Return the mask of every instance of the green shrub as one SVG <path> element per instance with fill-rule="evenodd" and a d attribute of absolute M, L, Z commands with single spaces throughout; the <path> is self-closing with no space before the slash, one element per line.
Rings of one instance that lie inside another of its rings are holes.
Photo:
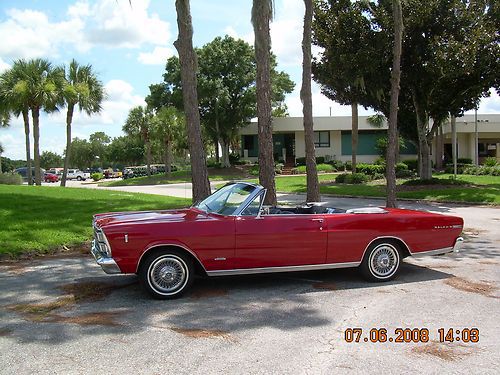
<path fill-rule="evenodd" d="M 316 164 L 324 164 L 325 162 L 325 158 L 322 156 L 318 157 L 316 157 Z"/>
<path fill-rule="evenodd" d="M 103 179 L 104 175 L 102 173 L 98 173 L 96 172 L 91 174 L 91 179 L 92 177 L 93 181 L 98 181 L 102 179 Z"/>
<path fill-rule="evenodd" d="M 339 175 L 335 178 L 336 183 L 359 184 L 366 182 L 369 180 L 368 176 L 362 173 L 344 173 Z"/>
<path fill-rule="evenodd" d="M 379 165 L 384 165 L 385 167 L 386 162 L 385 158 L 381 157 L 379 157 L 375 160 L 374 164 Z"/>
<path fill-rule="evenodd" d="M 296 158 L 296 166 L 305 166 L 306 162 L 305 157 L 298 157 L 300 158 Z"/>
<path fill-rule="evenodd" d="M 493 167 L 497 165 L 497 159 L 494 157 L 487 157 L 484 161 L 484 163 L 483 164 L 488 167 Z"/>
<path fill-rule="evenodd" d="M 413 171 L 417 171 L 418 169 L 418 161 L 414 159 L 410 159 L 408 160 L 404 160 L 401 162 L 408 166 L 408 170 Z"/>
<path fill-rule="evenodd" d="M 21 185 L 23 182 L 22 177 L 21 175 L 17 173 L 6 172 L 4 173 L 0 173 L 0 184 L 11 185 Z"/>
<path fill-rule="evenodd" d="M 415 174 L 416 173 L 412 171 L 405 169 L 407 170 L 402 169 L 404 170 L 396 170 L 396 177 L 399 178 L 406 178 L 413 177 Z"/>
<path fill-rule="evenodd" d="M 467 185 L 470 183 L 469 182 L 452 178 L 445 179 L 441 179 L 433 177 L 433 178 L 425 180 L 418 179 L 414 179 L 403 182 L 402 185 L 410 186 L 427 185 Z"/>
<path fill-rule="evenodd" d="M 259 167 L 258 165 L 255 165 L 251 166 L 249 170 L 249 174 L 253 175 L 254 176 L 258 176 L 259 174 Z"/>
<path fill-rule="evenodd" d="M 457 174 L 463 174 L 465 170 L 471 167 L 474 167 L 474 165 L 470 164 L 466 164 L 458 163 L 457 161 Z M 445 173 L 454 173 L 453 163 L 449 163 L 451 164 L 446 164 L 445 169 Z"/>
<path fill-rule="evenodd" d="M 372 176 L 372 180 L 378 180 L 385 179 L 385 175 L 381 173 L 377 173 Z"/>
<path fill-rule="evenodd" d="M 338 160 L 332 160 L 327 163 L 329 164 L 336 170 L 344 170 L 345 165 L 344 164 L 342 161 Z"/>
<path fill-rule="evenodd" d="M 275 174 L 282 174 L 283 168 L 284 168 L 284 164 L 282 163 L 279 163 L 275 164 Z"/>
<path fill-rule="evenodd" d="M 351 171 L 352 169 L 352 162 L 350 161 L 346 161 L 344 164 L 344 170 L 346 170 Z"/>
<path fill-rule="evenodd" d="M 472 159 L 468 158 L 457 158 L 457 164 L 472 164 Z"/>
<path fill-rule="evenodd" d="M 385 172 L 385 165 L 368 164 L 364 163 L 360 163 L 356 165 L 356 172 L 361 173 L 372 176 L 376 174 L 384 174 Z"/>

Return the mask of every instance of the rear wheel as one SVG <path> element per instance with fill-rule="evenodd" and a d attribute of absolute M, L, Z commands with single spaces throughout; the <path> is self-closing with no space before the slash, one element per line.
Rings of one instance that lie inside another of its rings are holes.
<path fill-rule="evenodd" d="M 397 243 L 387 240 L 386 240 L 376 242 L 369 247 L 366 252 L 363 260 L 360 266 L 360 271 L 365 278 L 370 281 L 388 281 L 393 279 L 396 275 L 399 269 L 401 260 L 401 251 Z"/>
<path fill-rule="evenodd" d="M 172 299 L 180 296 L 191 286 L 194 276 L 194 268 L 190 259 L 180 252 L 172 250 L 163 252 L 155 252 L 147 256 L 140 268 L 138 273 L 140 281 L 143 287 L 153 298 L 160 299 Z"/>
<path fill-rule="evenodd" d="M 77 176 L 77 180 L 80 181 L 82 180 L 82 177 L 81 176 Z"/>

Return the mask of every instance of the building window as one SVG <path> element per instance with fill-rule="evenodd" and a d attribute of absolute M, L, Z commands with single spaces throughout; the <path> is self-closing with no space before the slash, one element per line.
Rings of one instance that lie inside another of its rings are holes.
<path fill-rule="evenodd" d="M 314 133 L 314 139 L 315 147 L 330 147 L 330 132 L 328 131 L 317 131 L 315 132 Z"/>

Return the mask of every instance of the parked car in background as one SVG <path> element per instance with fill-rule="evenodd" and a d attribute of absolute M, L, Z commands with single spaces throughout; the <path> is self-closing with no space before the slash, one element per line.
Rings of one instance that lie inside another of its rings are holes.
<path fill-rule="evenodd" d="M 60 180 L 60 176 L 59 176 L 56 174 L 47 172 L 45 173 L 43 178 L 45 182 L 50 182 L 50 183 L 54 182 L 58 182 Z"/>
<path fill-rule="evenodd" d="M 70 179 L 75 179 L 79 181 L 85 181 L 85 180 L 90 178 L 90 173 L 87 173 L 82 171 L 78 169 L 68 169 L 67 178 L 67 179 L 72 180 Z"/>
<path fill-rule="evenodd" d="M 65 168 L 51 168 L 46 171 L 47 173 L 51 173 L 56 175 L 59 176 L 59 180 L 60 178 L 61 180 L 64 169 Z"/>
<path fill-rule="evenodd" d="M 104 178 L 118 178 L 122 177 L 122 171 L 116 169 L 109 168 L 103 171 Z"/>
<path fill-rule="evenodd" d="M 201 202 L 187 209 L 96 214 L 93 219 L 94 239 L 91 253 L 106 273 L 136 273 L 145 290 L 158 299 L 174 298 L 182 294 L 194 282 L 194 275 L 220 276 L 357 267 L 365 278 L 371 281 L 388 281 L 397 276 L 403 257 L 443 254 L 459 250 L 463 240 L 460 236 L 463 226 L 463 218 L 413 210 L 373 207 L 344 210 L 315 203 L 304 204 L 296 207 L 263 207 L 266 190 L 260 185 L 244 182 L 228 183 Z"/>
<path fill-rule="evenodd" d="M 25 182 L 28 180 L 27 175 L 27 167 L 22 167 L 15 169 L 15 171 L 13 172 L 20 174 Z M 34 183 L 35 181 L 35 168 L 33 167 L 31 168 L 32 174 L 32 179 Z M 40 173 L 42 180 L 44 179 L 45 169 L 41 168 L 40 169 Z"/>

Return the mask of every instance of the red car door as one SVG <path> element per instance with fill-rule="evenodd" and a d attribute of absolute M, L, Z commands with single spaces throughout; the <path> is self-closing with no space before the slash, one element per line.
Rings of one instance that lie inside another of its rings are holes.
<path fill-rule="evenodd" d="M 264 215 L 260 217 L 250 216 L 240 216 L 236 218 L 235 245 L 235 268 L 253 268 L 321 264 L 326 261 L 327 241 L 327 234 L 326 221 L 323 215 Z"/>

